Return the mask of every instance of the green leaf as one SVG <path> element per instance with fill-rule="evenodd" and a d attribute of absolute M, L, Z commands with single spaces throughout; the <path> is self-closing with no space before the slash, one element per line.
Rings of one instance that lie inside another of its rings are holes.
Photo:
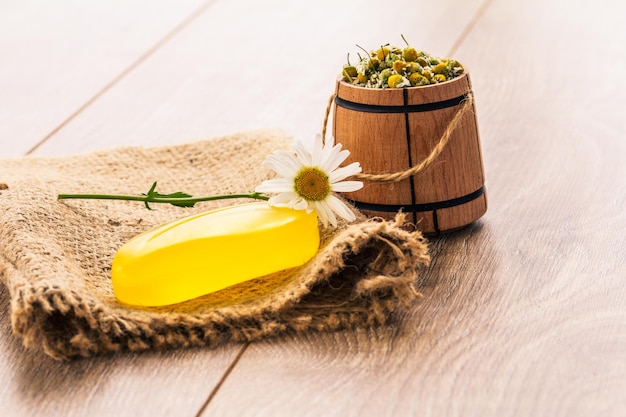
<path fill-rule="evenodd" d="M 166 194 L 155 193 L 154 195 L 155 197 L 164 198 L 170 198 L 174 199 L 185 198 L 192 198 L 193 196 L 189 194 L 182 192 L 178 192 Z M 181 202 L 169 203 L 175 206 L 182 207 L 194 207 L 195 203 L 194 201 L 190 201 L 186 202 Z"/>
<path fill-rule="evenodd" d="M 147 209 L 152 210 L 152 209 L 149 205 L 149 203 L 154 201 L 154 199 L 171 199 L 192 198 L 193 196 L 189 194 L 180 191 L 172 193 L 164 194 L 160 193 L 156 191 L 157 181 L 155 181 L 152 185 L 150 189 L 146 194 L 142 194 L 147 198 L 144 202 Z M 169 203 L 169 204 L 180 207 L 194 207 L 196 201 L 186 201 L 182 202 L 178 201 Z"/>
<path fill-rule="evenodd" d="M 139 196 L 135 195 L 103 194 L 58 194 L 58 199 L 96 199 L 117 200 L 140 201 L 144 203 L 145 207 L 149 210 L 153 210 L 150 206 L 151 203 L 165 203 L 180 207 L 194 207 L 196 203 L 201 202 L 225 199 L 234 198 L 247 198 L 266 201 L 270 198 L 262 193 L 256 192 L 217 195 L 194 197 L 190 194 L 179 191 L 173 193 L 163 194 L 156 191 L 157 182 L 155 181 L 147 193 L 143 193 Z"/>

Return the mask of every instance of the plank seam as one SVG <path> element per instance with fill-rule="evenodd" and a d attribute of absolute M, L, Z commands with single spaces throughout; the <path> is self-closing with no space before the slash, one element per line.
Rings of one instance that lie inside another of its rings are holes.
<path fill-rule="evenodd" d="M 479 7 L 459 36 L 449 51 L 447 55 L 448 57 L 452 57 L 457 51 L 469 34 L 471 32 L 492 2 L 492 0 L 485 0 Z"/>
<path fill-rule="evenodd" d="M 215 386 L 203 404 L 198 411 L 195 417 L 201 417 L 201 416 L 215 396 L 216 396 L 220 389 L 231 373 L 242 357 L 244 353 L 247 349 L 251 343 L 246 343 L 242 348 L 233 361 L 227 369 L 222 377 Z"/>
<path fill-rule="evenodd" d="M 122 80 L 171 40 L 207 10 L 216 0 L 208 0 L 181 22 L 145 52 L 130 65 L 115 77 L 93 96 L 84 103 L 44 137 L 26 152 L 24 155 L 31 155 L 52 137 L 82 113 L 86 109 Z"/>

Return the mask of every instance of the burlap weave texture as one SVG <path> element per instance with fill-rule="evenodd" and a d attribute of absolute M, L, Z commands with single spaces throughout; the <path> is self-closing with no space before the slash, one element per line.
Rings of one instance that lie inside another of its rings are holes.
<path fill-rule="evenodd" d="M 0 279 L 9 290 L 13 332 L 29 347 L 39 348 L 52 357 L 62 359 L 126 350 L 162 349 L 195 346 L 214 346 L 226 342 L 250 341 L 287 332 L 340 329 L 384 324 L 398 307 L 409 305 L 418 295 L 414 288 L 418 272 L 429 261 L 426 243 L 419 232 L 410 232 L 401 227 L 401 218 L 394 222 L 359 219 L 357 223 L 323 231 L 321 248 L 314 258 L 302 267 L 279 272 L 177 305 L 155 308 L 138 308 L 119 304 L 113 295 L 110 279 L 110 266 L 116 250 L 126 241 L 137 234 L 168 221 L 221 206 L 247 202 L 234 200 L 198 204 L 193 209 L 154 204 L 152 211 L 146 210 L 142 203 L 119 201 L 57 200 L 57 193 L 105 193 L 138 194 L 147 191 L 153 181 L 158 181 L 158 190 L 165 193 L 183 191 L 196 195 L 248 192 L 272 174 L 260 165 L 267 155 L 278 149 L 288 149 L 291 139 L 279 131 L 253 131 L 230 136 L 168 147 L 148 148 L 128 147 L 69 157 L 26 157 L 0 160 L 0 194 Z"/>

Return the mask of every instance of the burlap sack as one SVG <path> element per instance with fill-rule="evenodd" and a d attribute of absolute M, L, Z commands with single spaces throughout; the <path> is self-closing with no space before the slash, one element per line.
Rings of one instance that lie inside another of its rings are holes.
<path fill-rule="evenodd" d="M 199 346 L 212 346 L 229 341 L 249 341 L 286 332 L 339 329 L 384 324 L 398 306 L 405 306 L 419 295 L 414 289 L 418 268 L 428 263 L 427 245 L 419 232 L 408 232 L 397 223 L 358 219 L 357 223 L 322 233 L 322 245 L 317 255 L 304 266 L 270 275 L 177 305 L 157 308 L 137 308 L 122 305 L 115 300 L 110 282 L 110 267 L 114 253 L 124 242 L 139 233 L 162 223 L 194 213 L 243 202 L 235 200 L 198 204 L 193 209 L 156 204 L 150 212 L 140 202 L 87 200 L 57 200 L 57 193 L 107 193 L 142 194 L 156 179 L 160 193 L 182 191 L 195 195 L 247 192 L 271 175 L 260 163 L 275 149 L 289 149 L 290 139 L 278 131 L 255 131 L 217 139 L 161 148 L 142 148 L 130 147 L 71 157 L 27 157 L 0 160 L 0 278 L 10 292 L 12 329 L 27 347 L 38 347 L 53 358 L 62 359 L 125 350 L 131 351 Z"/>

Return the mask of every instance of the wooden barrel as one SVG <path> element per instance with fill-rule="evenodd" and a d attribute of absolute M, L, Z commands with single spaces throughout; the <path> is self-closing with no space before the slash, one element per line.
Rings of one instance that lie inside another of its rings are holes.
<path fill-rule="evenodd" d="M 348 162 L 359 161 L 365 174 L 385 174 L 401 172 L 417 165 L 430 155 L 471 93 L 471 86 L 468 73 L 448 81 L 432 85 L 399 89 L 374 89 L 354 86 L 341 80 L 337 82 L 334 104 L 333 131 L 335 141 L 351 152 Z M 363 214 L 391 219 L 399 210 L 408 213 L 407 220 L 413 222 L 423 233 L 431 235 L 460 228 L 473 222 L 486 212 L 487 206 L 484 172 L 474 103 L 473 99 L 456 124 L 443 150 L 432 164 L 416 174 L 398 182 L 381 182 L 365 179 L 363 189 L 345 195 Z"/>

